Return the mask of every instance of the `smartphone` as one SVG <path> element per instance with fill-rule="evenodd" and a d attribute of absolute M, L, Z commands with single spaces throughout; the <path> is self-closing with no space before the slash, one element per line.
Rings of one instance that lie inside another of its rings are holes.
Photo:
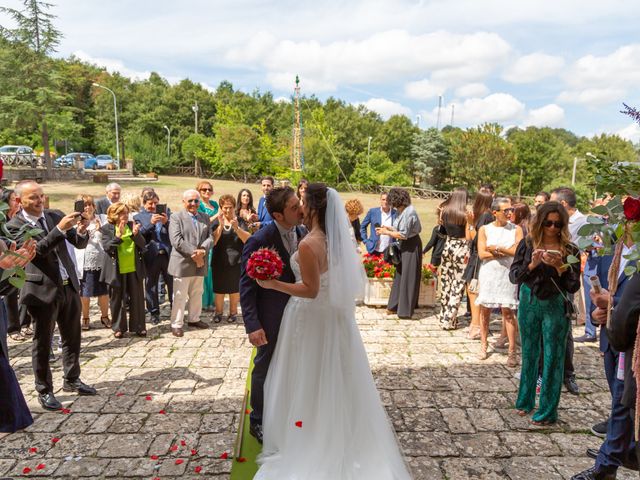
<path fill-rule="evenodd" d="M 546 253 L 549 253 L 554 254 L 560 256 L 562 255 L 562 252 L 557 250 L 546 250 Z"/>
<path fill-rule="evenodd" d="M 156 214 L 161 215 L 166 214 L 167 208 L 166 209 L 166 204 L 157 204 L 156 207 Z"/>
<path fill-rule="evenodd" d="M 85 205 L 84 200 L 80 199 L 81 200 L 76 200 L 74 203 L 74 212 L 82 214 L 84 211 Z"/>
<path fill-rule="evenodd" d="M 374 228 L 380 228 L 380 223 L 374 223 Z"/>
<path fill-rule="evenodd" d="M 601 284 L 598 276 L 594 275 L 589 277 L 589 280 L 594 293 L 599 294 L 601 291 Z"/>

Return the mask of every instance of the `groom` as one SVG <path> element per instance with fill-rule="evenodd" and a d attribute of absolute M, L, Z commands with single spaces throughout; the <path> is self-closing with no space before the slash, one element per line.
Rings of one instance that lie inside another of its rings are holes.
<path fill-rule="evenodd" d="M 251 397 L 250 432 L 261 444 L 263 439 L 262 422 L 264 395 L 264 383 L 277 340 L 283 313 L 290 296 L 275 290 L 262 288 L 246 274 L 246 264 L 252 253 L 260 248 L 274 248 L 283 260 L 284 266 L 280 281 L 294 283 L 295 277 L 290 265 L 290 258 L 297 249 L 298 242 L 306 233 L 306 229 L 301 225 L 303 214 L 299 199 L 291 187 L 279 187 L 272 190 L 267 194 L 265 203 L 268 212 L 274 221 L 258 231 L 249 238 L 244 246 L 242 258 L 242 271 L 240 283 L 240 300 L 245 327 L 250 343 L 257 348 L 251 382 Z"/>

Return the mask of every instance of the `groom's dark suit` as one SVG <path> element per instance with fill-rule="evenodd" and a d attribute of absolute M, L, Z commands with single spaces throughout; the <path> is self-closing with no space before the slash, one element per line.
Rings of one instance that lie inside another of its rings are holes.
<path fill-rule="evenodd" d="M 252 253 L 260 248 L 273 248 L 277 251 L 284 263 L 283 272 L 279 280 L 284 282 L 295 283 L 295 277 L 290 265 L 290 255 L 285 247 L 280 233 L 274 221 L 253 234 L 244 245 L 242 257 L 242 270 L 240 282 L 240 300 L 245 327 L 247 334 L 264 329 L 268 343 L 264 346 L 258 347 L 255 359 L 251 382 L 251 410 L 250 418 L 251 424 L 262 424 L 263 402 L 263 393 L 264 383 L 277 340 L 283 313 L 290 296 L 276 290 L 260 288 L 246 273 L 246 264 Z M 303 227 L 296 227 L 298 241 L 307 232 Z"/>

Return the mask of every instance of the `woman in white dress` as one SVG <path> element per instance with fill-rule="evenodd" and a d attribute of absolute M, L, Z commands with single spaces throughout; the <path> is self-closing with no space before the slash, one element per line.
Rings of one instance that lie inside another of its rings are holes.
<path fill-rule="evenodd" d="M 478 279 L 479 290 L 476 305 L 481 305 L 481 326 L 480 330 L 481 342 L 479 359 L 484 361 L 487 357 L 489 326 L 491 310 L 500 307 L 507 334 L 509 345 L 509 351 L 507 365 L 511 367 L 517 366 L 516 346 L 517 326 L 515 315 L 518 303 L 517 298 L 517 285 L 512 284 L 509 279 L 509 272 L 516 248 L 523 236 L 521 228 L 509 222 L 513 211 L 510 200 L 505 198 L 496 198 L 492 204 L 492 212 L 495 218 L 493 222 L 481 227 L 478 232 L 478 256 L 482 263 L 479 270 Z"/>
<path fill-rule="evenodd" d="M 296 277 L 296 284 L 289 284 L 275 280 L 259 282 L 262 287 L 275 289 L 291 295 L 284 313 L 278 340 L 265 383 L 264 434 L 263 452 L 258 459 L 260 468 L 254 480 L 402 480 L 412 478 L 400 451 L 392 426 L 383 407 L 371 373 L 363 343 L 355 319 L 355 298 L 364 290 L 365 274 L 350 233 L 350 224 L 337 191 L 320 184 L 310 184 L 303 199 L 306 225 L 310 227 L 310 232 L 300 243 L 298 251 L 291 257 L 291 265 Z"/>

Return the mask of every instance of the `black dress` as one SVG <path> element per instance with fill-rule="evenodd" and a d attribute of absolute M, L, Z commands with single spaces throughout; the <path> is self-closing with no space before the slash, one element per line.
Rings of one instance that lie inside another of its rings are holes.
<path fill-rule="evenodd" d="M 213 291 L 217 294 L 224 294 L 239 293 L 239 287 L 241 268 L 241 257 L 244 244 L 233 229 L 226 230 L 224 227 L 218 242 L 214 245 L 211 265 L 213 276 Z M 248 232 L 248 227 L 244 219 L 238 217 L 239 228 Z M 212 230 L 214 230 L 220 225 L 217 219 L 212 225 Z"/>
<path fill-rule="evenodd" d="M 7 315 L 4 300 L 0 301 L 0 432 L 9 433 L 25 428 L 33 423 L 33 419 L 25 400 L 14 372 L 9 362 L 7 345 L 6 341 L 7 329 Z"/>

